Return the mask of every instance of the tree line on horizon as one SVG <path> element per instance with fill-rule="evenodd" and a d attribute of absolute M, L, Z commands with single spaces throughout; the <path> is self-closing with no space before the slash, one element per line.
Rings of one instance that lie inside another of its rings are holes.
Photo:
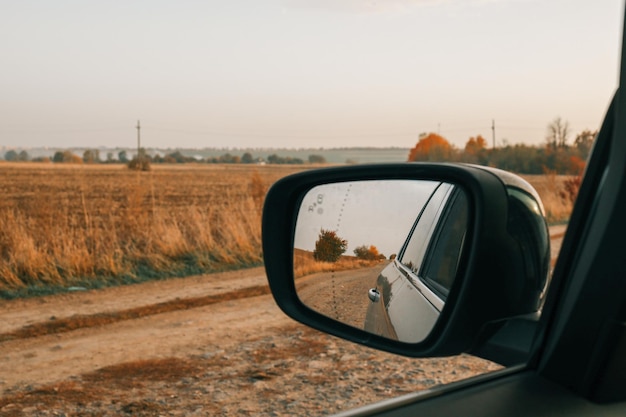
<path fill-rule="evenodd" d="M 58 151 L 51 157 L 41 157 L 31 158 L 27 151 L 23 150 L 19 152 L 15 150 L 8 150 L 4 156 L 5 161 L 18 162 L 32 161 L 37 162 L 101 164 L 99 163 L 118 163 L 127 164 L 132 168 L 139 168 L 144 169 L 152 163 L 165 163 L 169 164 L 184 163 L 235 164 L 256 164 L 260 163 L 277 164 L 323 164 L 327 163 L 325 156 L 314 154 L 309 155 L 306 161 L 301 158 L 271 154 L 266 158 L 254 157 L 250 152 L 246 152 L 240 156 L 227 153 L 217 157 L 198 158 L 184 155 L 179 151 L 169 153 L 164 156 L 158 154 L 151 156 L 142 147 L 137 154 L 130 159 L 125 149 L 115 155 L 111 152 L 107 153 L 106 159 L 102 159 L 98 149 L 86 149 L 83 153 L 82 157 L 68 150 Z"/>
<path fill-rule="evenodd" d="M 488 148 L 486 140 L 480 135 L 469 138 L 463 149 L 456 148 L 444 137 L 435 133 L 423 133 L 413 149 L 409 151 L 408 161 L 446 162 L 463 162 L 495 167 L 505 170 L 523 174 L 544 174 L 548 172 L 566 175 L 581 175 L 583 171 L 597 132 L 585 130 L 576 135 L 573 143 L 567 143 L 570 135 L 569 123 L 558 117 L 548 125 L 546 141 L 543 145 L 529 145 L 523 144 L 509 145 L 493 148 Z"/>
<path fill-rule="evenodd" d="M 522 174 L 538 174 L 553 173 L 567 175 L 581 175 L 598 131 L 584 130 L 576 135 L 572 143 L 569 143 L 570 132 L 569 123 L 558 117 L 548 125 L 545 144 L 539 145 L 518 144 L 489 148 L 486 139 L 480 135 L 469 138 L 462 149 L 455 147 L 444 137 L 436 133 L 423 133 L 414 147 L 410 149 L 407 161 L 446 162 L 462 162 L 490 166 Z M 31 159 L 26 151 L 9 150 L 4 156 L 5 161 L 26 161 L 64 163 L 125 163 L 132 169 L 149 170 L 152 163 L 161 164 L 199 163 L 220 164 L 306 164 L 323 164 L 328 163 L 323 155 L 310 154 L 306 161 L 300 158 L 272 154 L 266 158 L 254 157 L 249 151 L 239 155 L 227 153 L 217 157 L 198 158 L 184 155 L 178 150 L 162 156 L 158 154 L 151 156 L 142 148 L 137 155 L 130 158 L 124 149 L 116 155 L 109 151 L 103 160 L 98 149 L 86 149 L 81 157 L 68 150 L 55 152 L 52 157 L 39 157 Z"/>

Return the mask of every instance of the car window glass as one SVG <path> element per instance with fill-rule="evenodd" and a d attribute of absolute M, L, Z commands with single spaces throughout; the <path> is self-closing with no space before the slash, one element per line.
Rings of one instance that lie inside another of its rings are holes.
<path fill-rule="evenodd" d="M 430 250 L 421 275 L 426 282 L 443 298 L 445 298 L 456 275 L 459 260 L 467 229 L 468 211 L 468 201 L 465 193 L 461 192 L 456 192 L 452 198 L 453 202 L 445 213 L 433 245 Z"/>
<path fill-rule="evenodd" d="M 401 257 L 400 262 L 414 273 L 418 272 L 422 264 L 429 240 L 437 224 L 437 222 L 444 208 L 448 196 L 453 186 L 449 184 L 441 184 L 433 194 L 417 220 L 410 238 L 407 243 Z"/>
<path fill-rule="evenodd" d="M 499 365 L 468 355 L 417 360 L 377 351 L 312 330 L 288 318 L 272 302 L 263 268 L 261 236 L 264 195 L 278 179 L 303 170 L 374 163 L 445 162 L 493 166 L 522 175 L 539 191 L 550 227 L 550 269 L 554 266 L 595 135 L 617 86 L 624 1 L 577 2 L 574 8 L 560 1 L 469 1 L 455 0 L 333 1 L 303 0 L 199 2 L 61 2 L 4 2 L 0 19 L 3 37 L 0 148 L 0 415 L 325 415 L 424 390 L 499 369 Z M 425 221 L 446 214 L 440 203 L 446 194 L 443 186 L 424 213 L 424 231 L 415 220 L 428 198 L 415 203 L 391 250 L 371 239 L 353 243 L 366 246 L 372 269 L 399 266 L 389 280 L 413 276 L 400 260 L 416 268 L 424 288 L 446 287 L 446 272 L 439 262 L 447 224 Z M 379 199 L 388 211 L 368 221 L 368 227 L 394 230 L 408 210 L 394 199 Z M 536 227 L 536 218 L 522 218 L 509 224 L 524 251 L 527 226 Z M 339 290 L 321 293 L 343 315 Z M 529 253 L 523 264 L 529 271 L 545 265 Z M 357 282 L 365 286 L 354 299 L 367 305 L 370 283 Z M 348 219 L 328 225 L 342 238 Z M 329 201 L 316 197 L 314 211 L 327 210 Z M 442 233 L 435 246 L 418 236 Z M 328 282 L 340 290 L 342 283 L 338 272 Z M 343 256 L 360 264 L 352 247 Z M 346 213 L 341 200 L 336 211 Z"/>

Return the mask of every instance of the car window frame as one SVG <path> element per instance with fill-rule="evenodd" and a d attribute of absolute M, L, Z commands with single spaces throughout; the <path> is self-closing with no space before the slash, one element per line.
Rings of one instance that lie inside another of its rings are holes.
<path fill-rule="evenodd" d="M 456 186 L 452 190 L 450 195 L 446 201 L 444 211 L 438 220 L 437 226 L 433 234 L 436 238 L 432 239 L 427 249 L 424 261 L 418 275 L 421 280 L 444 301 L 446 300 L 451 287 L 446 287 L 435 280 L 427 276 L 426 272 L 431 265 L 443 232 L 451 219 L 450 215 L 455 207 L 455 204 L 465 195 L 465 201 L 466 215 L 469 215 L 469 202 L 462 189 Z M 459 250 L 457 256 L 457 264 L 455 268 L 455 276 L 458 269 L 458 264 L 463 253 L 463 248 L 466 241 L 467 229 L 461 239 Z M 468 219 L 466 216 L 465 223 L 466 230 L 468 226 Z"/>
<path fill-rule="evenodd" d="M 445 183 L 441 183 L 431 194 L 428 200 L 421 210 L 412 227 L 410 232 L 405 241 L 396 261 L 402 274 L 416 286 L 429 302 L 441 311 L 446 300 L 449 290 L 435 281 L 424 277 L 424 271 L 427 267 L 437 244 L 438 238 L 446 224 L 450 212 L 459 195 L 463 190 L 455 184 Z M 425 212 L 433 202 L 435 198 L 435 194 L 443 188 L 440 187 L 445 187 L 443 198 L 441 198 L 435 213 L 435 219 L 430 225 L 429 236 L 437 238 L 432 239 L 425 245 L 420 265 L 419 264 L 415 270 L 402 261 L 409 247 L 411 240 L 415 235 L 419 223 L 422 219 Z M 465 240 L 465 235 L 461 244 L 461 248 Z M 424 286 L 428 290 L 424 292 Z M 459 256 L 463 253 L 461 249 Z"/>
<path fill-rule="evenodd" d="M 429 228 L 429 236 L 433 236 L 436 232 L 439 223 L 446 209 L 447 202 L 455 188 L 454 184 L 445 183 L 441 182 L 431 194 L 418 215 L 409 233 L 397 258 L 399 263 L 413 274 L 417 276 L 423 265 L 426 259 L 430 242 L 421 247 L 421 259 L 418 265 L 411 266 L 404 263 L 404 258 L 414 237 L 418 238 L 415 234 L 418 229 L 419 224 L 425 214 L 430 207 L 433 207 L 431 203 L 438 204 L 434 202 L 436 194 L 442 189 L 444 193 L 443 198 L 440 200 L 432 222 L 428 224 Z"/>

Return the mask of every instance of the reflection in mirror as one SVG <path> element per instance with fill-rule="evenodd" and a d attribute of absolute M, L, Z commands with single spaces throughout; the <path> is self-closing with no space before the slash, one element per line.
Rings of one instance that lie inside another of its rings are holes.
<path fill-rule="evenodd" d="M 298 215 L 294 239 L 294 274 L 298 296 L 305 305 L 333 319 L 378 335 L 404 342 L 415 343 L 425 340 L 437 321 L 455 277 L 466 237 L 469 207 L 465 192 L 453 184 L 431 181 L 401 180 L 367 180 L 320 185 L 310 190 L 303 198 Z"/>

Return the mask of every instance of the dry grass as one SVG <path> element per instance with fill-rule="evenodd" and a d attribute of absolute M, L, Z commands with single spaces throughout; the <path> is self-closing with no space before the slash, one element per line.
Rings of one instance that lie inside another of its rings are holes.
<path fill-rule="evenodd" d="M 305 169 L 301 167 L 228 165 L 182 165 L 156 166 L 149 172 L 134 172 L 119 166 L 21 163 L 0 163 L 0 196 L 0 296 L 51 291 L 55 288 L 76 285 L 90 287 L 162 277 L 200 273 L 257 265 L 262 263 L 260 219 L 264 195 L 269 185 L 281 177 Z M 572 205 L 559 196 L 567 177 L 549 174 L 542 176 L 526 176 L 542 196 L 550 223 L 568 220 Z M 296 263 L 296 276 L 319 272 L 365 267 L 364 262 L 346 256 L 338 263 L 316 262 L 310 259 L 299 259 Z"/>
<path fill-rule="evenodd" d="M 294 252 L 294 275 L 296 279 L 304 276 L 322 272 L 334 272 L 346 270 L 351 270 L 370 267 L 385 261 L 383 260 L 367 260 L 359 259 L 353 256 L 341 256 L 337 262 L 324 262 L 315 260 L 312 252 L 295 249 Z"/>
<path fill-rule="evenodd" d="M 3 232 L 0 236 L 0 291 L 8 292 L 26 288 L 78 285 L 89 286 L 102 285 L 103 281 L 115 282 L 228 269 L 260 264 L 262 260 L 260 220 L 263 197 L 269 185 L 281 177 L 302 169 L 290 167 L 224 166 L 205 165 L 159 166 L 149 172 L 133 172 L 118 166 L 67 166 L 36 164 L 0 164 L 0 174 L 4 180 L 0 186 L 0 228 Z"/>
<path fill-rule="evenodd" d="M 573 207 L 572 202 L 562 197 L 561 194 L 565 187 L 566 181 L 572 176 L 558 175 L 552 172 L 547 172 L 546 175 L 531 175 L 523 176 L 538 192 L 544 205 L 547 219 L 549 224 L 564 223 L 568 221 Z"/>

